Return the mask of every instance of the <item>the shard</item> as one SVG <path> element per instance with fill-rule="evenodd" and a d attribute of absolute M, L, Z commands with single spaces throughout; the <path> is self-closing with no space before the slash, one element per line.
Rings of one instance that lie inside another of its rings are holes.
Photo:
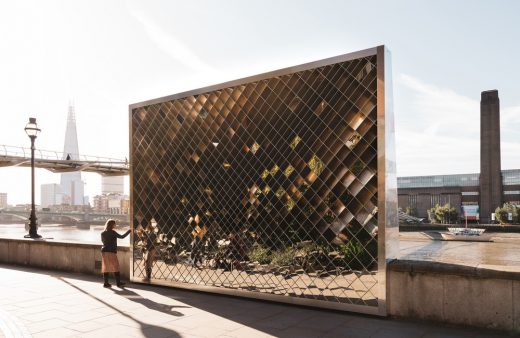
<path fill-rule="evenodd" d="M 62 173 L 60 183 L 61 191 L 64 195 L 64 203 L 72 205 L 84 205 L 83 188 L 83 182 L 81 178 L 81 172 L 77 171 L 78 172 Z M 74 105 L 69 103 L 67 122 L 64 145 L 63 156 L 63 160 L 79 160 L 79 153 L 77 131 Z"/>

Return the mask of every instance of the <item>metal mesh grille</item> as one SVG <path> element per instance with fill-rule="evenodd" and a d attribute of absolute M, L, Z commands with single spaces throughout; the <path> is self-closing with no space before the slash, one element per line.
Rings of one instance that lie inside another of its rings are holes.
<path fill-rule="evenodd" d="M 132 113 L 132 177 L 134 241 L 133 277 L 178 282 L 377 307 L 377 194 L 376 57 L 372 56 L 245 84 L 134 109 Z"/>

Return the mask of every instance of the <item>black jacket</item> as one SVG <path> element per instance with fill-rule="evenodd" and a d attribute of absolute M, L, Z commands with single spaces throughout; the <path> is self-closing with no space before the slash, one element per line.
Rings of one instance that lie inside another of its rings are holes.
<path fill-rule="evenodd" d="M 130 233 L 129 229 L 125 234 L 121 235 L 115 231 L 113 230 L 106 230 L 101 233 L 101 238 L 103 245 L 101 249 L 102 252 L 110 252 L 117 253 L 117 238 L 124 238 Z"/>

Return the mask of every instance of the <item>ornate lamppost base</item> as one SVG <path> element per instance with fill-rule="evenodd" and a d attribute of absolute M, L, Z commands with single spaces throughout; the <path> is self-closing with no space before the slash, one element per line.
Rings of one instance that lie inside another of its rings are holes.
<path fill-rule="evenodd" d="M 25 225 L 25 229 L 29 233 L 23 237 L 25 238 L 39 239 L 43 237 L 42 236 L 38 234 L 38 221 L 36 217 L 35 211 L 33 206 L 30 217 L 29 216 L 28 221 Z"/>

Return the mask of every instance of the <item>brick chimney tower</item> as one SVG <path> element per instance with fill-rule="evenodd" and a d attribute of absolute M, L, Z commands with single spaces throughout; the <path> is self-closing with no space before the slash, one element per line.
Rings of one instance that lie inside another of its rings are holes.
<path fill-rule="evenodd" d="M 498 90 L 489 90 L 481 93 L 481 121 L 480 125 L 481 133 L 480 162 L 481 167 L 480 172 L 480 191 L 479 197 L 480 201 L 479 205 L 480 223 L 491 223 L 491 215 L 497 207 L 502 205 L 502 187 L 501 164 L 500 137 L 500 112 Z"/>

